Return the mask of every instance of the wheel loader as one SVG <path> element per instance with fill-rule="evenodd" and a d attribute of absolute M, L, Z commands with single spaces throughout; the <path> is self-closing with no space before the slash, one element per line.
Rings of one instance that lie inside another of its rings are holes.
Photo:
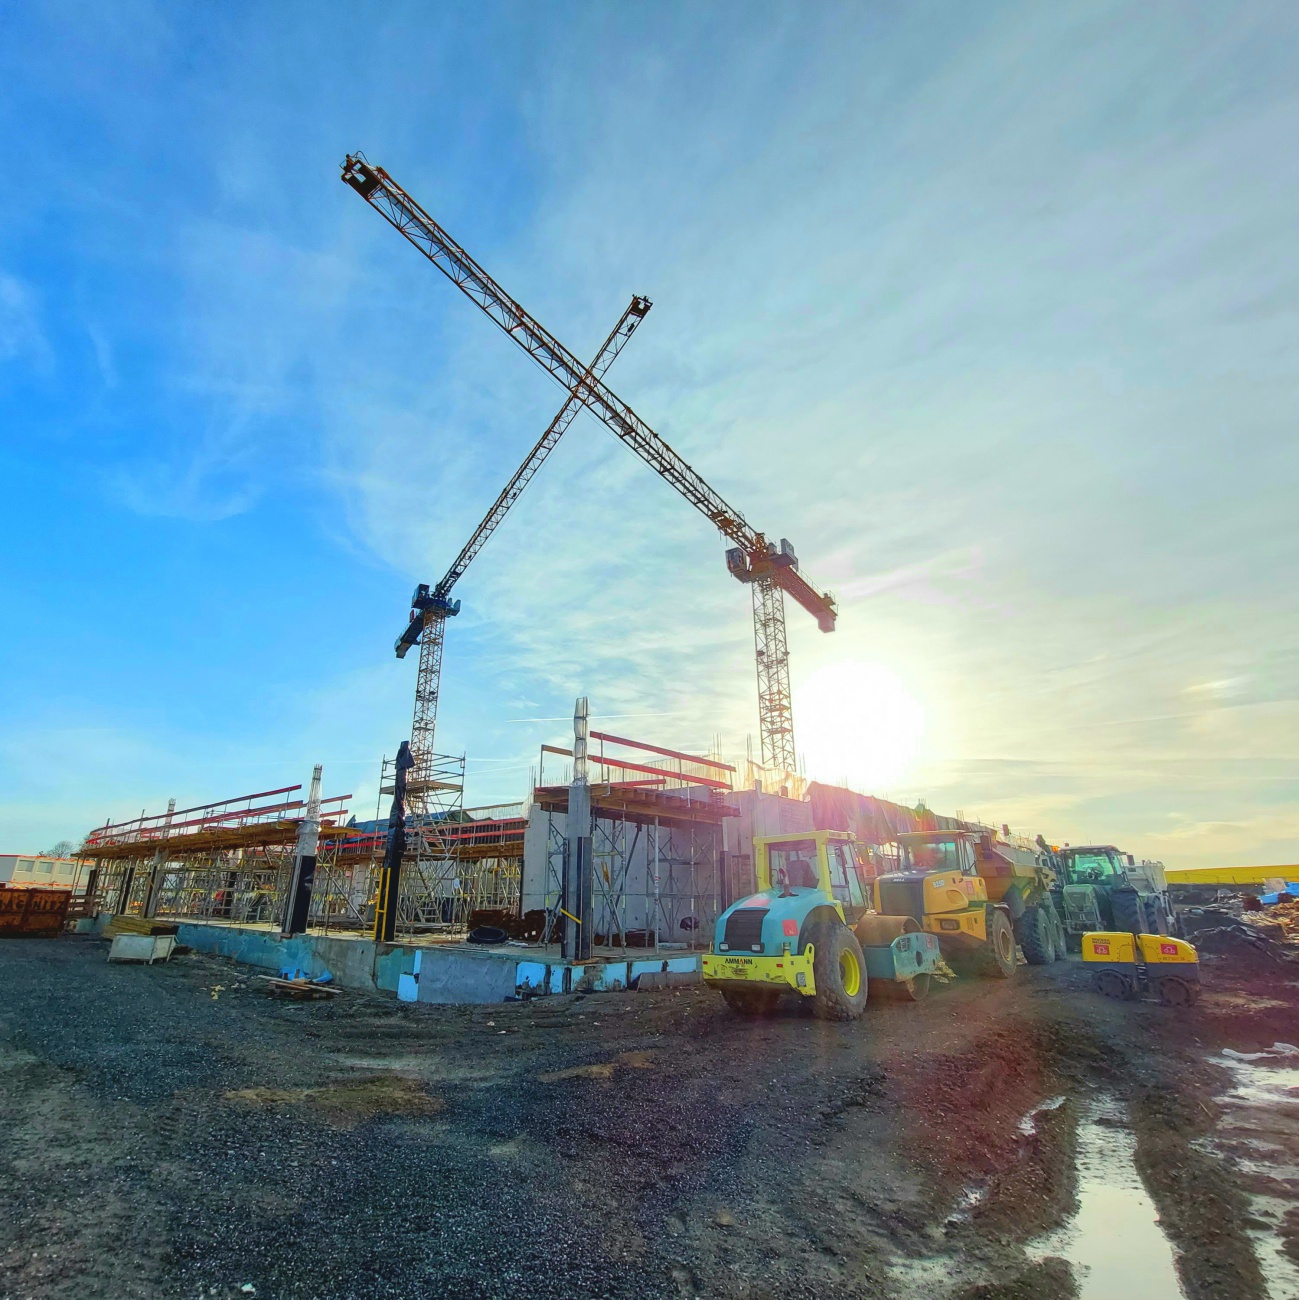
<path fill-rule="evenodd" d="M 1162 862 L 1135 862 L 1133 857 L 1111 845 L 1084 845 L 1054 850 L 1055 880 L 1054 892 L 1072 951 L 1082 950 L 1082 935 L 1093 932 L 1123 932 L 1173 936 L 1174 922 Z"/>
<path fill-rule="evenodd" d="M 719 990 L 731 1010 L 744 1015 L 770 1014 L 783 994 L 795 994 L 810 1000 L 814 1013 L 823 1019 L 854 1020 L 861 1016 L 869 994 L 915 1000 L 923 997 L 941 957 L 939 941 L 909 916 L 879 916 L 869 910 L 869 887 L 854 836 L 847 832 L 821 830 L 753 839 L 758 892 L 735 903 L 718 918 L 710 951 L 702 957 L 703 983 Z"/>
<path fill-rule="evenodd" d="M 1065 957 L 1065 934 L 1051 896 L 1053 873 L 1046 857 L 1031 841 L 984 828 L 909 832 L 896 837 L 901 870 L 880 875 L 874 883 L 874 910 L 882 916 L 912 918 L 922 930 L 938 937 L 944 959 L 959 974 L 1011 978 L 1017 965 L 1017 944 L 1031 965 L 1045 965 Z"/>

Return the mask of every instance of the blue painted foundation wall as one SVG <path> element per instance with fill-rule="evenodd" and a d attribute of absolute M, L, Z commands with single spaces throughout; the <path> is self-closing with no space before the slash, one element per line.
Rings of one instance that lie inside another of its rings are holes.
<path fill-rule="evenodd" d="M 286 939 L 266 929 L 181 922 L 177 943 L 276 974 L 302 972 L 312 979 L 328 972 L 340 987 L 397 994 L 402 1001 L 444 1004 L 488 1004 L 519 996 L 540 996 L 585 990 L 602 991 L 634 987 L 642 975 L 666 975 L 681 981 L 699 977 L 699 954 L 596 961 L 583 965 L 535 960 L 532 955 L 479 950 L 466 946 L 443 947 L 378 944 L 372 939 L 301 935 Z M 112 917 L 103 913 L 95 922 L 99 931 Z"/>

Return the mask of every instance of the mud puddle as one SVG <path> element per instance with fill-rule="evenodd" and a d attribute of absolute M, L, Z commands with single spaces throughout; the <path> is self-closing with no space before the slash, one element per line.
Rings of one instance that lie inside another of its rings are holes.
<path fill-rule="evenodd" d="M 1030 1243 L 1029 1254 L 1040 1261 L 1054 1256 L 1068 1260 L 1077 1283 L 1079 1300 L 1110 1300 L 1117 1295 L 1140 1295 L 1145 1300 L 1182 1300 L 1184 1293 L 1178 1277 L 1174 1250 L 1160 1226 L 1157 1211 L 1135 1167 L 1135 1140 L 1122 1105 L 1114 1099 L 1100 1098 L 1085 1102 L 1079 1122 L 1077 1142 L 1077 1212 L 1067 1225 Z"/>
<path fill-rule="evenodd" d="M 1299 1295 L 1299 1046 L 1278 1042 L 1264 1052 L 1244 1053 L 1226 1049 L 1217 1060 L 1231 1071 L 1235 1087 L 1219 1099 L 1221 1114 L 1211 1145 L 1232 1160 L 1240 1175 L 1250 1202 L 1251 1219 L 1247 1227 L 1271 1300 L 1295 1300 Z"/>

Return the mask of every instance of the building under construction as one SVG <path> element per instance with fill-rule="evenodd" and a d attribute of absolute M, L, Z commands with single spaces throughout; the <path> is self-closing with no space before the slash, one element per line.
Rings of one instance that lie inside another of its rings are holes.
<path fill-rule="evenodd" d="M 590 783 L 597 934 L 601 947 L 695 946 L 721 900 L 725 819 L 735 816 L 730 764 L 596 731 L 589 762 L 599 775 Z M 407 815 L 395 931 L 403 939 L 456 940 L 485 918 L 504 921 L 512 931 L 527 913 L 542 943 L 557 939 L 563 920 L 563 864 L 573 750 L 546 744 L 539 755 L 539 783 L 517 804 L 463 808 L 463 760 L 446 759 L 436 771 L 436 799 L 426 787 L 420 807 Z M 105 824 L 89 834 L 79 854 L 92 865 L 94 904 L 101 912 L 285 929 L 295 852 L 309 807 L 300 784 Z M 318 799 L 319 832 L 307 928 L 317 931 L 363 934 L 372 931 L 388 833 L 385 817 L 360 821 L 349 812 L 350 794 Z M 392 793 L 393 763 L 384 760 L 382 792 Z"/>
<path fill-rule="evenodd" d="M 88 836 L 80 855 L 92 866 L 91 911 L 186 926 L 186 942 L 262 964 L 311 965 L 300 944 L 289 961 L 285 940 L 365 940 L 373 985 L 414 996 L 432 992 L 428 949 L 437 949 L 441 977 L 460 966 L 464 981 L 442 978 L 437 996 L 452 1001 L 483 988 L 483 961 L 493 955 L 505 963 L 486 982 L 493 998 L 530 982 L 555 992 L 596 967 L 609 966 L 611 979 L 627 981 L 646 968 L 691 970 L 726 905 L 754 888 L 751 847 L 754 836 L 825 827 L 853 831 L 878 870 L 891 866 L 887 847 L 899 832 L 957 823 L 841 788 L 812 784 L 802 799 L 735 785 L 736 769 L 716 755 L 700 755 L 589 728 L 582 700 L 571 745 L 542 744 L 533 786 L 518 804 L 463 808 L 463 759 L 442 759 L 416 791 L 419 809 L 384 820 L 381 803 L 398 788 L 393 761 L 383 762 L 380 805 L 373 819 L 357 820 L 347 795 L 322 796 L 319 771 L 306 798 L 298 785 L 105 824 Z M 395 873 L 395 917 L 387 935 L 376 913 L 387 873 Z M 313 863 L 303 888 L 303 828 L 310 830 Z M 395 864 L 390 851 L 400 821 L 405 848 Z M 381 959 L 395 951 L 399 961 L 380 976 Z"/>

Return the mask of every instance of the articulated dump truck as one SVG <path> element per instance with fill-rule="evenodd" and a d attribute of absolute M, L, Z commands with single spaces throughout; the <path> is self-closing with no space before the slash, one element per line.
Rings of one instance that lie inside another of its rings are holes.
<path fill-rule="evenodd" d="M 901 870 L 870 879 L 852 833 L 819 830 L 753 840 L 758 892 L 733 904 L 718 918 L 710 951 L 703 958 L 703 982 L 719 990 L 731 1009 L 743 1015 L 768 1015 L 784 993 L 810 998 L 815 1013 L 825 1019 L 854 1020 L 863 1013 L 869 993 L 917 1000 L 926 994 L 934 972 L 944 958 L 957 973 L 1011 976 L 1015 970 L 1017 942 L 1030 963 L 1042 964 L 1065 956 L 1064 932 L 1051 899 L 1052 871 L 1033 843 L 982 830 L 915 832 L 896 839 Z"/>
<path fill-rule="evenodd" d="M 1050 855 L 1030 840 L 984 828 L 920 831 L 899 835 L 896 840 L 901 870 L 879 876 L 874 883 L 875 911 L 881 915 L 913 917 L 924 931 L 937 935 L 946 961 L 959 974 L 984 974 L 1008 979 L 1016 969 L 1018 944 L 1029 964 L 1044 965 L 1066 957 L 1065 932 L 1052 898 L 1054 878 Z"/>

